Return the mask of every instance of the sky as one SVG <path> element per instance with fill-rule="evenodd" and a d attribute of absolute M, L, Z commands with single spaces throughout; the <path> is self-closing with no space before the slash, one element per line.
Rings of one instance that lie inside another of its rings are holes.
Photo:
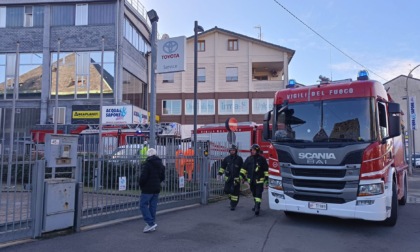
<path fill-rule="evenodd" d="M 140 0 L 147 10 L 155 9 L 159 17 L 158 26 L 158 34 L 167 34 L 171 37 L 194 35 L 193 30 L 195 20 L 206 30 L 217 27 L 258 39 L 260 32 L 264 41 L 295 50 L 295 53 L 289 65 L 289 78 L 306 85 L 317 84 L 320 75 L 336 80 L 351 78 L 356 79 L 359 70 L 365 69 L 369 70 L 370 78 L 385 83 L 401 75 L 407 76 L 410 71 L 420 63 L 420 1 L 416 0 Z M 412 72 L 413 77 L 420 79 L 420 67 Z"/>

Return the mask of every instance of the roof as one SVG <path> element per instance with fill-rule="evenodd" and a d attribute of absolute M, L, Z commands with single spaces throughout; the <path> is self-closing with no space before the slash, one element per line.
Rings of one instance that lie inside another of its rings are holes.
<path fill-rule="evenodd" d="M 406 79 L 406 78 L 415 80 L 420 81 L 420 79 L 415 78 L 404 75 L 400 75 L 396 77 L 389 81 L 385 83 L 382 84 L 384 85 L 388 85 L 394 81 L 400 78 L 402 78 Z"/>
<path fill-rule="evenodd" d="M 283 47 L 278 45 L 254 38 L 237 33 L 227 30 L 215 26 L 214 28 L 210 29 L 198 34 L 198 37 L 208 34 L 218 32 L 243 39 L 263 46 L 272 48 L 278 50 L 284 51 L 290 54 L 292 55 L 289 59 L 289 64 L 295 52 L 296 51 L 285 47 Z M 187 40 L 193 39 L 195 35 L 188 37 Z"/>

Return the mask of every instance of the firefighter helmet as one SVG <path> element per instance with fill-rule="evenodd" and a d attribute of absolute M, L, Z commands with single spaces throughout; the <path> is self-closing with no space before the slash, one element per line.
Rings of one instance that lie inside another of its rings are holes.
<path fill-rule="evenodd" d="M 260 153 L 260 149 L 261 150 L 259 145 L 258 144 L 254 144 L 251 146 L 251 150 L 254 150 L 258 153 Z"/>
<path fill-rule="evenodd" d="M 236 145 L 235 144 L 231 144 L 229 147 L 229 151 L 232 150 L 233 150 L 237 151 L 238 149 Z"/>

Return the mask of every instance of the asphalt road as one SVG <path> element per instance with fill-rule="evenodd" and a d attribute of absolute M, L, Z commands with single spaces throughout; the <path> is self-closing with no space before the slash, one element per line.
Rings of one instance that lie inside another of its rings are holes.
<path fill-rule="evenodd" d="M 296 215 L 292 217 L 287 217 L 281 212 L 269 210 L 265 194 L 263 198 L 262 214 L 256 218 L 251 210 L 253 203 L 251 198 L 241 197 L 236 211 L 230 211 L 226 200 L 203 206 L 195 206 L 170 212 L 160 213 L 157 218 L 158 227 L 155 232 L 146 234 L 142 232 L 145 223 L 139 218 L 115 222 L 109 225 L 86 228 L 81 232 L 32 241 L 1 248 L 2 252 L 16 251 L 21 252 L 56 251 L 64 252 L 71 251 L 85 252 L 128 251 L 283 251 L 287 252 L 310 251 L 352 251 L 388 251 L 415 252 L 420 251 L 420 195 L 420 168 L 409 180 L 411 203 L 399 207 L 399 219 L 395 227 L 386 227 L 379 223 L 356 220 L 346 220 L 334 218 L 309 215 Z"/>

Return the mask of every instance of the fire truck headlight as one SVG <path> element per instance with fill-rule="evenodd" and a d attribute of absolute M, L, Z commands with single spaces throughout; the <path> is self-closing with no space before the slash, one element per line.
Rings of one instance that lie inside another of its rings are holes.
<path fill-rule="evenodd" d="M 384 192 L 384 184 L 382 183 L 377 183 L 373 184 L 359 185 L 359 192 L 358 196 L 369 196 L 383 194 Z"/>
<path fill-rule="evenodd" d="M 269 187 L 270 187 L 277 190 L 283 190 L 282 184 L 282 180 L 275 179 L 271 178 L 269 178 Z"/>

